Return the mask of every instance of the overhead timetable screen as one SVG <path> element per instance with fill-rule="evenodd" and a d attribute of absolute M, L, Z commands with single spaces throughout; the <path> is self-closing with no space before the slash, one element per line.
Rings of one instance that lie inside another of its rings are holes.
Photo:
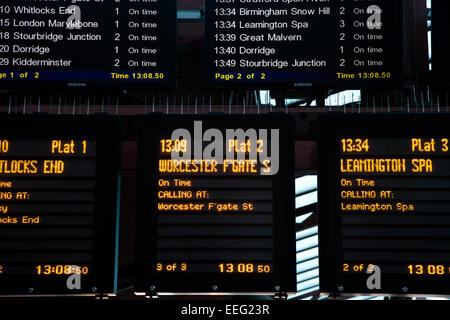
<path fill-rule="evenodd" d="M 138 277 L 136 284 L 136 292 L 250 292 L 295 292 L 295 219 L 293 193 L 293 118 L 274 114 L 265 116 L 151 116 L 141 118 L 139 131 L 138 164 L 138 218 L 137 253 Z"/>
<path fill-rule="evenodd" d="M 13 87 L 39 85 L 63 87 L 84 87 L 88 86 L 99 87 L 173 87 L 175 82 L 176 0 L 134 1 L 130 0 L 114 1 L 68 1 L 62 0 L 46 1 L 3 0 L 0 5 L 0 85 Z"/>
<path fill-rule="evenodd" d="M 450 279 L 450 133 L 448 125 L 450 119 L 449 115 L 326 115 L 321 117 L 320 124 L 321 131 L 319 143 L 319 206 L 320 266 L 322 291 L 337 293 L 448 294 Z"/>
<path fill-rule="evenodd" d="M 110 120 L 103 118 L 81 118 L 72 120 L 65 117 L 14 117 L 2 116 L 0 120 L 2 127 L 0 131 L 0 295 L 26 295 L 114 293 L 115 244 L 116 212 L 115 207 L 117 183 L 117 156 L 112 145 L 104 140 L 106 136 L 113 141 L 115 137 L 114 128 Z M 102 163 L 106 158 L 110 164 Z"/>
<path fill-rule="evenodd" d="M 209 1 L 206 5 L 207 69 L 207 84 L 213 87 L 236 87 L 243 83 L 263 87 L 278 87 L 339 86 L 343 87 L 392 86 L 401 83 L 402 57 L 402 1 L 379 0 L 303 1 L 294 0 L 284 1 L 271 0 L 265 1 L 232 1 Z"/>

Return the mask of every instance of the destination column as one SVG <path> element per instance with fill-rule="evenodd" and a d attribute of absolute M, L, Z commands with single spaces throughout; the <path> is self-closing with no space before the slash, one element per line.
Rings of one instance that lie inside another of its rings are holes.
<path fill-rule="evenodd" d="M 85 75 L 82 71 L 77 72 L 73 71 L 77 69 L 85 70 L 99 68 L 105 68 L 105 58 L 108 54 L 105 43 L 107 35 L 102 33 L 107 23 L 109 17 L 97 13 L 107 10 L 110 5 L 102 2 L 85 3 L 79 5 L 69 5 L 62 1 L 47 3 L 31 3 L 24 1 L 16 1 L 4 0 L 0 6 L 0 25 L 5 28 L 0 32 L 0 40 L 2 40 L 0 68 L 8 73 L 8 78 L 12 80 L 60 80 L 64 78 L 78 79 Z M 90 59 L 83 59 L 89 54 Z"/>
<path fill-rule="evenodd" d="M 296 3 L 288 2 L 269 1 L 262 3 L 214 3 L 207 7 L 207 16 L 211 15 L 210 21 L 207 21 L 207 32 L 210 43 L 209 48 L 209 56 L 213 57 L 211 64 L 213 81 L 217 83 L 238 82 L 254 82 L 264 86 L 273 83 L 319 80 L 318 76 L 328 69 L 333 68 L 337 63 L 338 51 L 338 40 L 335 36 L 338 22 L 334 20 L 332 15 L 336 14 L 340 4 L 334 3 L 308 2 Z"/>

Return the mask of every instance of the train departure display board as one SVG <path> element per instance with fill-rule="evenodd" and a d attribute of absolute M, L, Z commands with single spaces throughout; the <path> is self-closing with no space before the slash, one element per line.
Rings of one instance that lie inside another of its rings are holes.
<path fill-rule="evenodd" d="M 1 0 L 0 7 L 0 87 L 19 87 L 27 86 L 70 87 L 175 87 L 176 38 L 176 0 L 128 1 L 69 1 L 61 0 L 47 1 Z"/>
<path fill-rule="evenodd" d="M 107 116 L 50 116 L 46 115 L 18 116 L 0 116 L 0 295 L 74 295 L 115 294 L 117 259 L 116 246 L 118 179 L 118 134 L 116 120 Z"/>
<path fill-rule="evenodd" d="M 448 86 L 450 83 L 450 65 L 448 55 L 448 32 L 450 29 L 450 22 L 447 15 L 450 9 L 450 2 L 443 0 L 433 0 L 432 4 L 432 71 L 434 84 L 438 86 Z"/>
<path fill-rule="evenodd" d="M 343 115 L 323 115 L 320 119 L 319 158 L 319 222 L 320 282 L 322 292 L 359 294 L 449 294 L 450 272 L 450 144 L 449 114 L 393 114 Z"/>
<path fill-rule="evenodd" d="M 284 88 L 316 86 L 347 87 L 351 88 L 375 86 L 399 86 L 402 80 L 402 1 L 380 0 L 301 1 L 297 0 L 280 1 L 276 0 L 258 1 L 231 1 L 207 1 L 206 8 L 207 66 L 207 82 L 210 87 L 239 87 L 243 83 L 263 88 L 280 87 Z"/>
<path fill-rule="evenodd" d="M 139 121 L 138 155 L 137 234 L 137 276 L 135 287 L 136 293 L 205 293 L 209 292 L 226 293 L 267 293 L 296 291 L 295 268 L 295 236 L 293 120 L 289 115 L 271 114 L 255 116 L 211 114 L 195 116 L 173 116 L 155 115 L 143 116 Z"/>

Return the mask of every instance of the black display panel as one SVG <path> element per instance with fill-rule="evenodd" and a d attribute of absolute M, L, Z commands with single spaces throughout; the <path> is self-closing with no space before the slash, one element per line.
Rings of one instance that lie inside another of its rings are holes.
<path fill-rule="evenodd" d="M 447 15 L 450 9 L 450 2 L 443 0 L 432 0 L 432 67 L 433 83 L 437 86 L 448 86 L 450 83 L 450 64 L 448 56 L 448 32 L 450 29 L 450 22 Z"/>
<path fill-rule="evenodd" d="M 450 145 L 449 114 L 379 114 L 375 115 L 324 115 L 320 117 L 319 160 L 319 221 L 320 283 L 322 292 L 353 294 L 425 294 L 430 295 L 449 294 L 450 274 Z M 371 278 L 368 287 L 367 280 L 374 275 L 375 266 L 379 268 L 379 279 Z"/>
<path fill-rule="evenodd" d="M 207 85 L 211 87 L 239 87 L 243 84 L 263 88 L 279 87 L 284 88 L 317 86 L 354 88 L 375 86 L 380 87 L 401 86 L 403 53 L 402 46 L 402 1 L 379 0 L 363 1 L 346 0 L 338 1 L 236 1 L 207 1 L 206 6 L 207 73 Z"/>
<path fill-rule="evenodd" d="M 84 295 L 116 293 L 118 224 L 119 147 L 117 119 L 109 116 L 59 116 L 37 115 L 23 116 L 1 115 L 0 120 L 0 257 L 0 295 Z"/>
<path fill-rule="evenodd" d="M 48 1 L 2 0 L 0 7 L 0 87 L 118 87 L 122 88 L 139 87 L 171 88 L 175 86 L 176 44 L 176 0 L 134 1 L 66 1 L 62 0 Z"/>
<path fill-rule="evenodd" d="M 206 292 L 229 293 L 267 293 L 296 291 L 295 253 L 294 160 L 294 146 L 293 119 L 286 115 L 271 114 L 262 116 L 230 115 L 171 116 L 155 115 L 140 117 L 138 140 L 138 173 L 136 258 L 137 270 L 135 289 L 136 293 L 202 293 Z"/>

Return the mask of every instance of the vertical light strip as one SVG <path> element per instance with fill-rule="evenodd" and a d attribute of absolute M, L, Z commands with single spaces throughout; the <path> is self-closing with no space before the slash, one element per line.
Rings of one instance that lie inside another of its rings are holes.
<path fill-rule="evenodd" d="M 318 240 L 318 226 L 313 227 L 300 231 L 296 233 L 297 263 L 297 294 L 291 298 L 301 297 L 304 299 L 314 299 L 319 290 L 319 279 Z M 295 183 L 296 203 L 296 209 L 301 209 L 305 207 L 317 204 L 317 175 L 306 175 L 296 179 Z M 315 210 L 311 212 L 297 216 L 296 221 L 297 225 L 299 226 L 314 214 Z"/>

